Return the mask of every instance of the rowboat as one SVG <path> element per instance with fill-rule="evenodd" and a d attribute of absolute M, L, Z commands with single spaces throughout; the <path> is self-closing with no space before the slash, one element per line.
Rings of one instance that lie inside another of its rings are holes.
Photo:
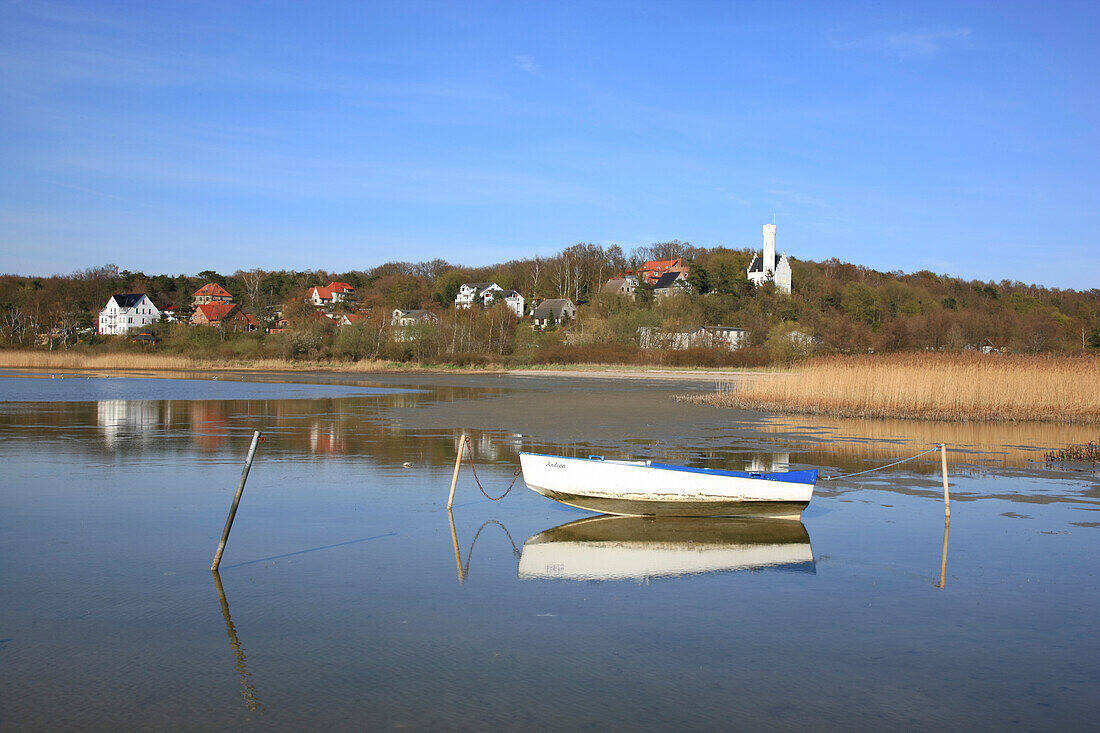
<path fill-rule="evenodd" d="M 769 473 L 745 472 L 668 465 L 651 461 L 610 460 L 598 455 L 579 458 L 520 452 L 521 473 L 528 488 L 546 497 L 565 504 L 596 512 L 623 515 L 699 516 L 729 516 L 752 515 L 774 516 L 797 515 L 809 504 L 817 478 L 817 469 Z"/>
<path fill-rule="evenodd" d="M 521 579 L 588 580 L 640 580 L 721 572 L 782 570 L 811 574 L 817 572 L 807 530 L 800 521 L 787 519 L 733 517 L 656 517 L 604 515 L 577 520 L 544 531 L 527 539 L 523 546 L 517 572 Z"/>

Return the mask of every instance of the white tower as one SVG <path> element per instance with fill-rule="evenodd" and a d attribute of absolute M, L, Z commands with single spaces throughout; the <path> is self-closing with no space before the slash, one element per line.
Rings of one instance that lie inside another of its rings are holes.
<path fill-rule="evenodd" d="M 776 260 L 775 254 L 776 232 L 777 228 L 775 224 L 765 224 L 763 227 L 763 270 L 766 275 L 770 275 L 774 272 Z"/>

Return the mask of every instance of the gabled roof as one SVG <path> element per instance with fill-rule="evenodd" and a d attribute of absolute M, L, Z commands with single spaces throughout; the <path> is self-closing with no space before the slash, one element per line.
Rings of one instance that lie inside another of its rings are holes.
<path fill-rule="evenodd" d="M 116 294 L 112 295 L 112 299 L 122 308 L 131 308 L 136 306 L 146 294 L 144 293 L 129 293 L 127 294 Z"/>
<path fill-rule="evenodd" d="M 342 317 L 350 324 L 361 322 L 369 320 L 369 315 L 365 314 L 346 314 Z"/>
<path fill-rule="evenodd" d="M 323 286 L 313 286 L 307 292 L 307 297 L 312 297 L 315 290 L 319 299 L 329 300 L 333 299 L 333 294 L 330 288 Z"/>
<path fill-rule="evenodd" d="M 678 266 L 679 263 L 679 259 L 669 259 L 671 260 L 655 261 L 646 261 L 640 270 L 654 271 L 665 270 Z"/>
<path fill-rule="evenodd" d="M 535 309 L 531 315 L 536 319 L 544 319 L 552 313 L 556 317 L 560 317 L 567 306 L 571 307 L 575 310 L 576 306 L 571 299 L 548 299 L 541 302 Z"/>
<path fill-rule="evenodd" d="M 327 287 L 327 289 L 333 292 L 346 293 L 355 291 L 354 287 L 347 283 L 341 282 L 332 282 Z"/>
<path fill-rule="evenodd" d="M 486 289 L 493 287 L 499 288 L 500 286 L 493 282 L 483 282 L 479 283 L 463 283 L 461 287 L 468 287 L 480 293 Z"/>
<path fill-rule="evenodd" d="M 654 284 L 654 290 L 668 288 L 673 286 L 676 281 L 683 279 L 683 274 L 680 272 L 667 272 L 662 274 Z"/>
<path fill-rule="evenodd" d="M 230 314 L 233 310 L 239 308 L 236 304 L 225 302 L 216 301 L 211 303 L 200 304 L 196 306 L 197 310 L 202 312 L 208 321 L 213 322 L 221 321 Z"/>
<path fill-rule="evenodd" d="M 207 296 L 212 297 L 232 298 L 231 294 L 218 284 L 214 283 L 206 283 L 193 294 L 193 297 Z"/>

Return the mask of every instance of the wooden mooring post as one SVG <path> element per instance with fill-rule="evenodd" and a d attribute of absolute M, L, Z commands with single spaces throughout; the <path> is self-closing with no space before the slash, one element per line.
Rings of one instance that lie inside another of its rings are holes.
<path fill-rule="evenodd" d="M 944 494 L 945 517 L 950 518 L 950 504 L 949 487 L 947 463 L 947 453 L 946 444 L 942 443 L 940 445 L 941 460 L 942 478 Z"/>
<path fill-rule="evenodd" d="M 462 434 L 460 438 L 449 495 L 447 503 L 447 509 L 451 510 L 452 506 L 463 455 L 467 439 L 466 435 Z"/>
<path fill-rule="evenodd" d="M 245 463 L 236 491 L 211 568 L 212 572 L 218 570 L 221 560 L 244 489 L 249 472 L 252 465 L 261 435 L 261 431 L 255 431 L 246 459 Z"/>

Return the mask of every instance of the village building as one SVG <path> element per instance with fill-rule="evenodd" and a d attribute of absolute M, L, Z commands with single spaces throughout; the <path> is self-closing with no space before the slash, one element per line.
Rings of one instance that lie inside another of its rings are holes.
<path fill-rule="evenodd" d="M 455 308 L 469 308 L 475 303 L 480 303 L 483 307 L 487 307 L 496 300 L 503 300 L 516 317 L 522 317 L 525 309 L 525 298 L 515 290 L 505 290 L 494 282 L 485 282 L 483 283 L 463 283 L 456 294 L 455 303 Z"/>
<path fill-rule="evenodd" d="M 633 275 L 622 275 L 622 276 L 611 279 L 601 287 L 601 293 L 616 295 L 622 295 L 634 298 L 638 283 L 638 278 Z"/>
<path fill-rule="evenodd" d="M 717 348 L 735 350 L 747 344 L 749 332 L 741 328 L 722 326 L 704 326 L 691 328 L 681 331 L 663 331 L 659 328 L 643 326 L 638 329 L 639 346 L 644 349 L 670 349 L 677 350 L 693 348 Z"/>
<path fill-rule="evenodd" d="M 687 279 L 686 272 L 681 270 L 667 271 L 659 277 L 657 281 L 653 284 L 655 296 L 660 299 L 679 293 L 687 292 L 691 289 Z"/>
<path fill-rule="evenodd" d="M 435 325 L 439 320 L 438 316 L 430 311 L 423 309 L 394 309 L 390 320 L 394 342 L 406 342 L 415 339 L 417 327 Z"/>
<path fill-rule="evenodd" d="M 325 286 L 315 286 L 306 291 L 304 300 L 315 306 L 328 306 L 338 303 L 348 302 L 354 298 L 355 290 L 350 284 L 341 282 L 333 282 Z"/>
<path fill-rule="evenodd" d="M 348 326 L 368 321 L 370 316 L 367 314 L 345 314 L 337 319 L 337 324 L 341 326 Z"/>
<path fill-rule="evenodd" d="M 532 319 L 536 327 L 543 328 L 549 325 L 559 324 L 564 321 L 573 320 L 577 313 L 577 305 L 570 299 L 546 299 L 532 310 Z"/>
<path fill-rule="evenodd" d="M 765 224 L 763 228 L 763 250 L 761 254 L 755 255 L 747 271 L 747 278 L 758 286 L 770 281 L 774 282 L 775 288 L 780 292 L 790 294 L 792 287 L 792 272 L 789 260 L 785 252 L 777 256 L 775 246 L 777 229 L 775 224 Z"/>
<path fill-rule="evenodd" d="M 221 286 L 215 283 L 206 283 L 193 294 L 193 304 L 196 306 L 213 302 L 228 302 L 232 301 L 232 295 Z"/>
<path fill-rule="evenodd" d="M 102 335 L 115 335 L 124 334 L 134 329 L 141 329 L 160 321 L 161 313 L 146 294 L 142 293 L 113 294 L 99 314 L 98 332 Z"/>
<path fill-rule="evenodd" d="M 237 304 L 219 301 L 197 305 L 188 322 L 193 325 L 200 325 L 221 328 L 227 331 L 241 331 L 252 330 L 256 325 L 255 320 L 243 312 Z"/>

